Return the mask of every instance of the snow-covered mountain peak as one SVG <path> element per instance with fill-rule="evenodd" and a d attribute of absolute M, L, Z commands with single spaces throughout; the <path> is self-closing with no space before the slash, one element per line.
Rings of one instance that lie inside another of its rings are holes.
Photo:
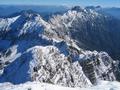
<path fill-rule="evenodd" d="M 80 13 L 84 13 L 84 15 L 91 14 L 95 15 L 96 14 L 97 15 L 98 14 L 95 9 L 94 9 L 87 7 L 83 8 L 79 6 L 76 6 L 72 8 L 71 11 L 75 11 L 79 13 L 82 12 Z M 98 5 L 97 7 L 93 7 L 95 8 L 99 8 Z M 100 13 L 99 12 L 99 14 L 100 14 Z"/>
<path fill-rule="evenodd" d="M 50 31 L 50 29 L 53 33 L 51 34 L 56 36 L 55 37 L 61 38 L 68 42 L 69 41 L 75 40 L 72 38 L 75 37 L 71 35 L 71 33 L 74 34 L 71 32 L 74 32 L 74 30 L 76 31 L 79 29 L 73 29 L 83 25 L 85 22 L 87 25 L 87 22 L 91 21 L 91 24 L 94 25 L 95 20 L 101 18 L 102 16 L 102 15 L 98 13 L 93 10 L 81 9 L 84 11 L 77 11 L 74 9 L 72 10 L 68 10 L 67 12 L 62 15 L 54 15 L 49 21 L 50 28 L 47 30 Z"/>
<path fill-rule="evenodd" d="M 0 24 L 0 41 L 5 43 L 3 45 L 0 43 L 1 47 L 0 58 L 0 82 L 10 82 L 16 84 L 23 83 L 29 81 L 36 81 L 50 83 L 64 86 L 75 87 L 84 87 L 89 86 L 96 83 L 100 80 L 107 80 L 112 81 L 117 80 L 119 72 L 118 73 L 116 62 L 108 54 L 104 52 L 92 51 L 90 50 L 97 50 L 104 48 L 105 50 L 110 46 L 108 50 L 112 50 L 112 44 L 105 41 L 112 41 L 111 36 L 109 35 L 115 36 L 111 32 L 111 27 L 106 27 L 115 23 L 109 22 L 108 18 L 92 9 L 88 9 L 79 7 L 74 7 L 73 9 L 69 10 L 63 14 L 58 14 L 53 16 L 50 20 L 46 21 L 39 14 L 35 12 L 29 11 L 23 11 L 18 15 L 12 18 L 1 19 Z M 6 48 L 4 45 L 7 44 Z M 3 20 L 5 20 L 3 24 Z"/>
<path fill-rule="evenodd" d="M 0 25 L 1 31 L 2 33 L 6 33 L 8 36 L 10 33 L 13 34 L 12 37 L 9 38 L 15 37 L 14 38 L 22 36 L 22 35 L 34 33 L 34 34 L 36 33 L 38 35 L 42 33 L 43 33 L 43 29 L 45 28 L 49 28 L 50 27 L 48 23 L 42 19 L 42 17 L 38 14 L 34 12 L 30 11 L 25 11 L 21 12 L 18 16 L 12 18 L 2 19 L 1 19 L 0 23 L 1 27 Z"/>
<path fill-rule="evenodd" d="M 79 6 L 74 6 L 74 8 L 73 6 L 71 10 L 80 12 L 84 11 L 84 8 L 83 8 Z"/>
<path fill-rule="evenodd" d="M 20 16 L 19 14 L 18 16 L 10 18 L 0 18 L 0 31 L 4 30 L 7 31 L 9 30 L 9 26 L 17 20 Z"/>
<path fill-rule="evenodd" d="M 31 18 L 32 19 L 33 18 L 34 20 L 34 17 L 38 15 L 37 13 L 31 10 L 26 10 L 21 12 L 18 14 L 22 14 L 20 15 L 27 18 Z"/>
<path fill-rule="evenodd" d="M 50 19 L 50 21 L 54 26 L 55 24 L 59 27 L 63 26 L 61 25 L 69 26 L 70 22 L 72 25 L 73 20 L 74 22 L 79 19 L 80 21 L 85 20 L 89 20 L 87 19 L 93 18 L 93 19 L 98 17 L 102 14 L 100 14 L 95 11 L 91 9 L 88 10 L 84 8 L 82 8 L 78 6 L 75 7 L 67 12 L 65 14 L 61 15 L 54 16 L 54 17 Z M 79 10 L 76 10 L 77 9 Z"/>

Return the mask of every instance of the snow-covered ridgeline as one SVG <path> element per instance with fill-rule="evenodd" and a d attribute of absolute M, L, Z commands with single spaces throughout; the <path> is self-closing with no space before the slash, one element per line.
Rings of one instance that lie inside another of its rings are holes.
<path fill-rule="evenodd" d="M 80 27 L 79 26 L 83 24 L 83 26 L 85 22 L 93 20 L 97 18 L 101 19 L 101 15 L 96 12 L 92 10 L 78 9 L 78 11 L 77 11 L 73 9 L 74 10 L 70 10 L 64 14 L 55 16 L 49 21 L 48 22 L 44 21 L 40 15 L 32 13 L 28 13 L 26 12 L 22 14 L 18 17 L 9 21 L 13 21 L 9 24 L 8 29 L 9 27 L 9 32 L 5 32 L 5 35 L 3 32 L 7 30 L 3 28 L 0 31 L 4 34 L 0 34 L 1 40 L 0 38 L 1 41 L 5 39 L 10 41 L 10 46 L 6 48 L 5 49 L 1 47 L 3 51 L 0 52 L 1 65 L 0 66 L 1 67 L 0 82 L 11 82 L 15 84 L 26 83 L 24 82 L 31 81 L 36 81 L 55 84 L 55 85 L 59 85 L 73 87 L 85 87 L 93 85 L 91 84 L 95 84 L 100 80 L 107 80 L 112 81 L 116 80 L 116 69 L 115 65 L 116 63 L 108 54 L 104 52 L 100 52 L 94 51 L 96 52 L 85 50 L 81 47 L 80 48 L 81 43 L 83 45 L 85 44 L 81 42 L 80 43 L 78 38 L 74 37 L 75 36 L 79 35 L 79 31 Z M 89 32 L 85 31 L 83 31 L 83 39 L 86 34 L 87 37 Z M 5 22 L 5 24 L 0 25 L 3 27 L 7 25 L 8 23 L 9 22 Z M 76 32 L 78 33 L 72 33 L 74 32 L 72 31 Z M 80 44 L 79 46 L 76 44 Z M 96 30 L 91 30 L 94 31 Z"/>
<path fill-rule="evenodd" d="M 83 70 L 82 72 L 82 68 L 78 62 L 71 63 L 69 62 L 67 57 L 65 57 L 62 53 L 61 55 L 59 51 L 56 47 L 52 46 L 48 46 L 44 47 L 40 46 L 37 46 L 30 49 L 25 53 L 18 58 L 7 67 L 5 69 L 3 73 L 3 75 L 1 75 L 0 80 L 1 82 L 5 82 L 5 81 L 14 83 L 18 84 L 17 83 L 27 82 L 26 81 L 30 80 L 42 82 L 51 83 L 59 85 L 67 86 L 72 87 L 83 87 L 90 86 L 91 84 L 91 83 L 86 76 L 85 77 Z"/>

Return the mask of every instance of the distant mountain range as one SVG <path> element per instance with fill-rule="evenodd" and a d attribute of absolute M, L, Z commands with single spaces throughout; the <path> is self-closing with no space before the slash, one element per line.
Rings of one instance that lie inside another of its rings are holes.
<path fill-rule="evenodd" d="M 45 5 L 47 6 L 42 5 L 44 6 L 36 5 L 38 6 L 34 5 L 0 5 L 0 18 L 1 16 L 4 17 L 8 17 L 8 16 L 18 12 L 20 12 L 24 10 L 31 10 L 36 12 L 42 15 L 48 15 L 56 13 L 61 13 L 67 11 L 69 8 L 65 6 L 49 6 Z"/>
<path fill-rule="evenodd" d="M 120 8 L 105 8 L 101 10 L 107 14 L 109 14 L 115 17 L 115 18 L 119 18 L 120 20 Z"/>
<path fill-rule="evenodd" d="M 118 7 L 119 8 L 115 7 L 109 8 L 111 7 L 107 8 L 103 8 L 100 6 L 89 6 L 85 8 L 93 9 L 101 13 L 110 15 L 116 18 L 120 19 L 120 8 Z"/>
<path fill-rule="evenodd" d="M 70 9 L 70 7 L 64 6 L 52 6 L 42 5 L 44 6 L 39 5 L 35 6 L 37 5 L 0 5 L 0 16 L 8 16 L 17 12 L 20 12 L 24 10 L 32 10 L 41 14 L 45 14 L 44 15 L 46 14 L 61 13 L 66 11 Z M 115 16 L 115 17 L 120 19 L 120 8 L 113 7 L 111 8 L 103 8 L 100 6 L 88 6 L 85 8 L 89 8 L 98 10 L 107 14 L 109 14 Z"/>

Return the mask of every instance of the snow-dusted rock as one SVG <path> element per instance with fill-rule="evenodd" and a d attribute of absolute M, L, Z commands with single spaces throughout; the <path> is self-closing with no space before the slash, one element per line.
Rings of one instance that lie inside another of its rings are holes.
<path fill-rule="evenodd" d="M 100 80 L 104 80 L 115 81 L 116 79 L 116 71 L 117 69 L 115 64 L 116 64 L 115 62 L 107 53 L 103 52 L 97 53 L 99 52 L 93 51 L 95 52 L 88 51 L 84 53 L 84 57 L 82 57 L 80 61 L 79 61 L 85 74 L 90 80 L 93 84 L 95 84 Z"/>
<path fill-rule="evenodd" d="M 49 83 L 66 86 L 73 87 L 83 87 L 90 86 L 91 84 L 91 83 L 88 79 L 84 74 L 82 70 L 82 68 L 79 63 L 79 62 L 70 63 L 68 60 L 69 59 L 62 54 L 60 54 L 60 52 L 56 47 L 52 46 L 48 46 L 44 47 L 40 46 L 36 46 L 34 47 L 29 49 L 22 55 L 9 65 L 5 68 L 3 73 L 0 77 L 0 82 L 11 82 L 16 84 L 28 81 L 36 81 Z"/>

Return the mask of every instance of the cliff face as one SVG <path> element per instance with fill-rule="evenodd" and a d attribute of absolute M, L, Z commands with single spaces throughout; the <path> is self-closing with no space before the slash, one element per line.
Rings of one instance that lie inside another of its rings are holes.
<path fill-rule="evenodd" d="M 94 85 L 95 83 L 96 85 L 97 81 L 101 80 L 105 80 L 112 81 L 116 80 L 116 78 L 115 74 L 117 67 L 116 69 L 115 63 L 108 54 L 104 52 L 96 53 L 93 52 L 88 54 L 89 56 L 90 57 L 86 58 L 85 59 L 80 61 L 80 63 L 83 68 L 82 68 L 86 75 Z"/>

